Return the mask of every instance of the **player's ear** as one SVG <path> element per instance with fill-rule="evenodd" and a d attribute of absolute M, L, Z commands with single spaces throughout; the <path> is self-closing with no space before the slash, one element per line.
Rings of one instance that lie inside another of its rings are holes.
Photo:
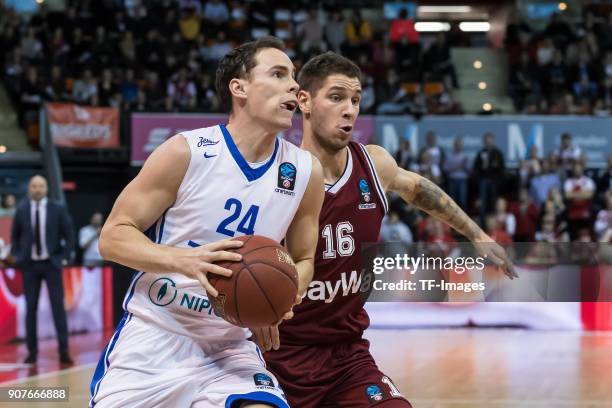
<path fill-rule="evenodd" d="M 234 97 L 241 99 L 246 99 L 246 91 L 245 86 L 246 84 L 244 80 L 238 78 L 233 78 L 230 82 L 229 84 L 229 88 L 232 95 Z"/>
<path fill-rule="evenodd" d="M 303 90 L 300 90 L 297 95 L 298 104 L 301 112 L 306 115 L 307 119 L 308 118 L 311 112 L 311 99 L 310 95 L 307 91 Z"/>

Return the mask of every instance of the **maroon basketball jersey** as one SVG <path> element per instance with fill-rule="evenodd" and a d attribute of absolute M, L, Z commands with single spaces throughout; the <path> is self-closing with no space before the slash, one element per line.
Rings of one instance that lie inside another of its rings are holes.
<path fill-rule="evenodd" d="M 319 237 L 315 260 L 314 277 L 301 304 L 294 308 L 294 318 L 280 325 L 281 344 L 325 344 L 350 341 L 361 338 L 363 331 L 369 326 L 369 317 L 363 307 L 363 299 L 360 290 L 362 269 L 361 258 L 361 243 L 378 242 L 381 223 L 387 209 L 386 199 L 372 161 L 363 145 L 351 141 L 347 149 L 347 163 L 343 174 L 334 185 L 326 186 L 325 197 L 319 220 Z"/>

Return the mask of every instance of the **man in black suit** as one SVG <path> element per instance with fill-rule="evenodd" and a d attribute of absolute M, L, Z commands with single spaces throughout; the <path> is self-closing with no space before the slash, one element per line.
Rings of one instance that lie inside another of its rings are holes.
<path fill-rule="evenodd" d="M 13 220 L 12 231 L 12 251 L 18 267 L 22 270 L 27 309 L 26 320 L 27 345 L 29 354 L 24 363 L 35 364 L 37 357 L 37 310 L 41 284 L 44 278 L 48 291 L 59 345 L 60 363 L 65 364 L 73 364 L 68 352 L 68 337 L 66 313 L 64 307 L 64 292 L 62 278 L 62 266 L 66 265 L 72 251 L 73 241 L 72 224 L 66 207 L 59 203 L 48 199 L 47 194 L 48 189 L 46 179 L 38 174 L 30 179 L 28 187 L 29 200 L 23 200 L 18 206 Z"/>

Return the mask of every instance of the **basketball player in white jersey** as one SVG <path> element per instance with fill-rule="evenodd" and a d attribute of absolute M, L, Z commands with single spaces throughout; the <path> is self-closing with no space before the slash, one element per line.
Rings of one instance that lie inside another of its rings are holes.
<path fill-rule="evenodd" d="M 134 278 L 123 303 L 125 315 L 102 355 L 92 381 L 90 407 L 229 407 L 234 408 L 288 407 L 285 397 L 273 375 L 266 370 L 258 347 L 249 340 L 249 331 L 230 324 L 215 315 L 207 294 L 218 295 L 206 278 L 209 273 L 229 276 L 232 272 L 213 263 L 224 260 L 240 261 L 240 255 L 227 251 L 242 245 L 228 239 L 235 236 L 253 234 L 264 235 L 279 242 L 283 239 L 296 264 L 299 276 L 299 296 L 304 293 L 312 277 L 314 255 L 318 234 L 318 218 L 324 194 L 321 165 L 312 155 L 275 136 L 289 128 L 297 103 L 293 64 L 284 52 L 282 43 L 273 37 L 241 45 L 223 58 L 217 71 L 216 86 L 222 101 L 231 108 L 228 124 L 190 131 L 174 136 L 153 152 L 138 175 L 119 196 L 100 236 L 100 250 L 103 257 L 141 271 Z M 278 348 L 278 331 L 273 327 L 253 333 Z"/>

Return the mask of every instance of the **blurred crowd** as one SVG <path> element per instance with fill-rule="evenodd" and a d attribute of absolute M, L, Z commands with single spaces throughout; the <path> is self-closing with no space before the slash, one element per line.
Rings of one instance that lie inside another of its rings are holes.
<path fill-rule="evenodd" d="M 29 20 L 9 9 L 0 9 L 0 61 L 4 82 L 19 112 L 19 121 L 23 126 L 45 101 L 68 101 L 90 106 L 112 106 L 131 111 L 181 111 L 218 112 L 220 108 L 214 85 L 214 75 L 218 61 L 237 44 L 266 35 L 276 35 L 285 41 L 288 53 L 298 68 L 313 55 L 328 50 L 342 53 L 360 65 L 364 73 L 363 84 L 362 113 L 406 114 L 461 113 L 461 107 L 452 99 L 452 89 L 458 85 L 450 58 L 450 48 L 443 33 L 423 49 L 420 36 L 404 10 L 395 20 L 383 22 L 384 30 L 378 30 L 355 9 L 324 8 L 313 6 L 305 0 L 270 6 L 268 1 L 226 0 L 133 1 L 69 1 L 65 12 L 49 11 L 44 4 Z"/>
<path fill-rule="evenodd" d="M 518 112 L 533 114 L 585 114 L 599 116 L 608 116 L 612 108 L 612 13 L 608 16 L 598 16 L 587 10 L 582 21 L 569 21 L 561 14 L 554 14 L 545 28 L 540 31 L 535 30 L 517 14 L 507 28 L 506 47 L 510 67 L 509 90 Z"/>
<path fill-rule="evenodd" d="M 588 171 L 587 160 L 581 149 L 572 143 L 572 136 L 566 133 L 561 136 L 560 148 L 550 152 L 539 152 L 535 145 L 530 148 L 529 157 L 522 161 L 517 172 L 506 170 L 504 154 L 495 146 L 493 135 L 487 132 L 483 137 L 483 146 L 471 161 L 463 151 L 462 138 L 456 137 L 452 151 L 447 151 L 438 145 L 436 135 L 430 131 L 426 136 L 426 145 L 417 155 L 413 154 L 408 140 L 404 139 L 396 155 L 397 162 L 407 170 L 415 171 L 439 185 L 498 243 L 527 242 L 612 242 L 612 155 L 608 157 L 607 168 Z M 449 227 L 404 202 L 399 196 L 390 196 L 391 210 L 385 220 L 381 234 L 383 241 L 398 241 L 408 244 L 415 241 L 432 243 L 453 242 L 458 238 Z"/>

